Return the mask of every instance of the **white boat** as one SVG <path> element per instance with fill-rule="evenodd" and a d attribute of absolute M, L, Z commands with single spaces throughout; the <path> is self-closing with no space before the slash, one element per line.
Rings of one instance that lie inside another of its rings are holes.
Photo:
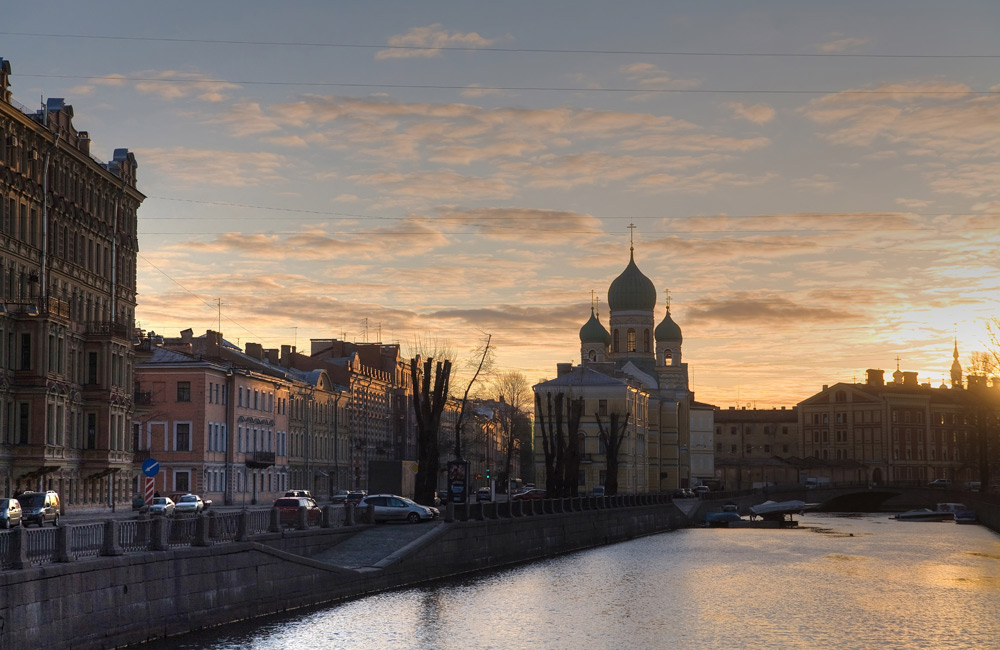
<path fill-rule="evenodd" d="M 927 508 L 909 510 L 908 512 L 900 513 L 892 517 L 900 521 L 942 521 L 954 519 L 954 513 L 934 510 Z"/>
<path fill-rule="evenodd" d="M 800 500 L 792 500 L 780 502 L 768 501 L 751 507 L 750 511 L 752 515 L 761 517 L 767 519 L 773 519 L 782 518 L 786 515 L 800 514 L 805 511 L 815 508 L 817 504 L 808 504 Z"/>

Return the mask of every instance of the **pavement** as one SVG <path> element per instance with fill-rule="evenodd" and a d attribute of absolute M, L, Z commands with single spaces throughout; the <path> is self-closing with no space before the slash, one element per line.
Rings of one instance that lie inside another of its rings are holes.
<path fill-rule="evenodd" d="M 403 523 L 395 524 L 391 523 L 381 524 L 365 529 L 334 547 L 313 555 L 310 559 L 340 567 L 355 569 L 374 566 L 409 544 L 424 536 L 432 533 L 440 526 L 445 525 L 441 520 L 413 524 Z"/>

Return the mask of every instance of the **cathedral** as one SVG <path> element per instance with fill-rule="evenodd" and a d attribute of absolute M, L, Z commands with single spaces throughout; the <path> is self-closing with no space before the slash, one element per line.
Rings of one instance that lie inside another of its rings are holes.
<path fill-rule="evenodd" d="M 618 493 L 662 492 L 681 487 L 691 487 L 714 477 L 713 450 L 713 406 L 696 402 L 689 385 L 687 364 L 682 362 L 682 330 L 672 318 L 668 299 L 662 320 L 655 326 L 656 288 L 635 263 L 634 247 L 630 247 L 630 259 L 624 271 L 610 284 L 607 297 L 610 331 L 602 324 L 596 306 L 592 305 L 590 317 L 580 329 L 580 365 L 558 364 L 556 378 L 533 386 L 544 409 L 549 395 L 563 394 L 567 398 L 584 399 L 584 410 L 581 422 L 579 489 L 581 495 L 603 485 L 607 474 L 607 456 L 597 420 L 607 427 L 610 413 L 628 414 L 628 426 L 618 460 Z M 541 479 L 546 471 L 539 421 L 544 414 L 536 412 L 536 473 Z"/>

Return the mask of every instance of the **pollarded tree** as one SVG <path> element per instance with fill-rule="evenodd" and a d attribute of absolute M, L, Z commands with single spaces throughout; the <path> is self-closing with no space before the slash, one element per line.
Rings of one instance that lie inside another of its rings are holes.
<path fill-rule="evenodd" d="M 433 504 L 440 465 L 439 457 L 438 434 L 442 412 L 448 397 L 451 371 L 451 362 L 447 360 L 433 364 L 433 359 L 429 358 L 421 365 L 420 355 L 410 360 L 410 370 L 417 429 L 418 470 L 415 480 L 415 498 L 419 503 Z M 432 373 L 434 378 L 433 390 L 431 386 Z"/>
<path fill-rule="evenodd" d="M 629 414 L 625 412 L 624 419 L 618 411 L 612 411 L 609 415 L 609 424 L 606 429 L 598 412 L 594 414 L 598 425 L 601 441 L 605 447 L 606 466 L 605 493 L 608 497 L 618 493 L 618 473 L 620 449 L 627 435 Z"/>
<path fill-rule="evenodd" d="M 578 472 L 580 460 L 579 447 L 580 426 L 583 410 L 583 399 L 566 399 L 564 393 L 546 394 L 547 410 L 542 408 L 541 395 L 536 393 L 536 409 L 538 413 L 540 429 L 542 436 L 543 452 L 546 464 L 546 492 L 548 497 L 576 496 L 578 488 Z M 563 431 L 564 419 L 564 402 L 567 431 Z"/>

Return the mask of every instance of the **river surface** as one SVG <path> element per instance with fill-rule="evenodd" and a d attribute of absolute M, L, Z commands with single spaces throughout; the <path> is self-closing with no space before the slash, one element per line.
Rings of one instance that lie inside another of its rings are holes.
<path fill-rule="evenodd" d="M 469 650 L 534 648 L 588 650 L 603 648 L 699 648 L 971 649 L 1000 648 L 1000 536 L 983 527 L 941 522 L 898 522 L 883 514 L 844 515 L 812 514 L 801 518 L 800 529 L 686 529 L 581 552 L 510 569 L 371 596 L 327 608 L 170 639 L 150 648 L 233 650 L 340 648 L 376 649 L 415 648 Z"/>

